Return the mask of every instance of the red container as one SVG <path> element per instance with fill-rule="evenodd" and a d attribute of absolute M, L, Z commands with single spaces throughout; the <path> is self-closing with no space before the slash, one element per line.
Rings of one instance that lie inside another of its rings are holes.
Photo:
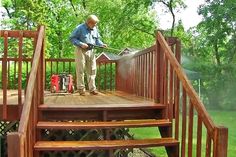
<path fill-rule="evenodd" d="M 69 78 L 68 84 L 68 88 L 67 86 L 68 92 L 73 93 L 74 91 L 73 80 L 73 76 L 69 74 L 67 76 L 68 80 Z"/>
<path fill-rule="evenodd" d="M 52 75 L 51 78 L 51 91 L 52 93 L 63 92 L 68 92 L 73 93 L 74 91 L 73 80 L 73 76 L 69 74 L 62 74 L 58 75 Z"/>
<path fill-rule="evenodd" d="M 59 75 L 52 75 L 51 78 L 51 91 L 52 93 L 59 92 L 59 86 L 60 80 Z"/>

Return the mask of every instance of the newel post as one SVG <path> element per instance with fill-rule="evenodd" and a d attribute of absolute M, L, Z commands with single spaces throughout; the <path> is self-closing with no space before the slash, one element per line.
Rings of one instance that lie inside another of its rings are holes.
<path fill-rule="evenodd" d="M 45 26 L 39 26 L 44 30 L 43 33 L 43 37 L 42 35 L 43 40 L 41 52 L 40 57 L 40 65 L 39 63 L 40 69 L 39 67 L 40 73 L 39 71 L 40 75 L 40 87 L 39 87 L 41 91 L 40 92 L 40 104 L 43 104 L 44 102 L 44 98 L 45 82 L 45 76 L 46 78 L 45 70 L 46 66 L 45 68 L 45 57 L 46 37 L 45 39 L 46 34 L 45 29 L 46 31 Z"/>
<path fill-rule="evenodd" d="M 155 101 L 158 103 L 164 103 L 162 102 L 163 100 L 163 83 L 162 85 L 163 80 L 162 71 L 161 71 L 163 63 L 163 53 L 161 52 L 161 48 L 160 44 L 158 40 L 158 37 L 160 32 L 158 30 L 155 32 L 156 36 L 156 41 L 155 58 L 155 75 L 156 73 L 155 79 L 156 77 L 155 82 Z"/>
<path fill-rule="evenodd" d="M 228 128 L 222 127 L 216 127 L 214 131 L 214 142 L 213 157 L 227 157 L 228 140 Z"/>
<path fill-rule="evenodd" d="M 21 136 L 20 134 L 16 132 L 11 132 L 13 133 L 8 133 L 7 136 L 8 152 L 8 157 L 24 157 L 23 151 L 24 147 L 24 144 L 22 143 Z"/>

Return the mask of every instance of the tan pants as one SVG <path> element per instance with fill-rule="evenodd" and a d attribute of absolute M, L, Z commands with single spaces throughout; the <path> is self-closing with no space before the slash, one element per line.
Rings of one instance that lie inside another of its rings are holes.
<path fill-rule="evenodd" d="M 96 59 L 93 50 L 85 50 L 81 48 L 77 47 L 75 51 L 75 60 L 76 66 L 77 84 L 77 89 L 80 90 L 85 90 L 84 75 L 85 71 L 87 75 L 87 79 L 89 90 L 89 91 L 93 91 L 96 90 L 95 80 L 96 76 Z"/>

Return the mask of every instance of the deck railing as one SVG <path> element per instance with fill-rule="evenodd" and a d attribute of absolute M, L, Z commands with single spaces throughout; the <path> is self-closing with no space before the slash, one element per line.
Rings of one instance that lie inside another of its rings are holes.
<path fill-rule="evenodd" d="M 8 150 L 8 156 L 11 157 L 17 157 L 15 156 L 24 157 L 30 157 L 34 156 L 33 148 L 36 141 L 36 137 L 38 136 L 36 132 L 36 126 L 38 119 L 38 110 L 37 112 L 38 105 L 43 103 L 44 99 L 44 63 L 44 44 L 45 30 L 44 26 L 40 26 L 38 30 L 37 35 L 37 39 L 35 42 L 35 48 L 31 71 L 29 76 L 29 80 L 27 86 L 23 108 L 21 114 L 19 125 L 18 132 L 9 133 L 7 136 Z"/>
<path fill-rule="evenodd" d="M 181 157 L 188 156 L 195 156 L 199 157 L 204 155 L 207 157 L 227 157 L 227 148 L 228 130 L 224 127 L 219 127 L 214 124 L 201 101 L 187 78 L 180 65 L 180 53 L 181 49 L 179 40 L 175 38 L 170 38 L 164 39 L 160 32 L 157 32 L 156 45 L 129 56 L 123 57 L 118 61 L 105 61 L 97 63 L 97 86 L 99 90 L 111 90 L 116 89 L 141 96 L 159 103 L 163 103 L 168 107 L 164 116 L 174 123 L 173 130 L 169 130 L 166 134 L 174 137 L 180 141 L 181 145 L 180 149 Z M 38 31 L 1 31 L 1 35 L 4 39 L 4 54 L 1 60 L 2 64 L 3 111 L 2 117 L 6 118 L 9 111 L 7 107 L 7 82 L 9 82 L 9 73 L 11 65 L 14 65 L 14 81 L 18 83 L 18 105 L 22 105 L 22 66 L 26 66 L 26 71 L 25 76 L 29 81 L 26 92 L 24 105 L 22 110 L 19 131 L 8 135 L 8 146 L 10 157 L 19 154 L 22 156 L 32 156 L 32 148 L 35 141 L 36 134 L 35 127 L 37 120 L 37 105 L 43 102 L 43 86 L 47 81 L 45 76 L 49 73 L 50 76 L 55 73 L 60 73 L 58 66 L 62 66 L 62 72 L 66 71 L 75 74 L 75 70 L 72 70 L 74 59 L 46 59 L 44 63 L 43 50 L 44 52 L 44 27 L 40 27 Z M 22 53 L 23 37 L 32 38 L 34 42 L 35 51 L 33 59 L 24 59 Z M 8 57 L 8 37 L 19 38 L 18 49 L 19 53 L 18 58 L 12 58 Z M 43 68 L 49 66 L 50 72 L 46 72 Z M 196 134 L 196 145 L 195 147 L 193 139 Z M 13 148 L 17 152 L 11 151 Z"/>
<path fill-rule="evenodd" d="M 168 107 L 164 115 L 167 118 L 173 123 L 173 130 L 164 133 L 164 136 L 171 136 L 180 141 L 180 156 L 183 157 L 187 156 L 190 157 L 194 156 L 199 157 L 203 156 L 210 157 L 210 156 L 217 157 L 226 157 L 227 155 L 228 129 L 224 127 L 220 127 L 215 125 L 205 108 L 199 97 L 190 83 L 179 62 L 180 58 L 181 44 L 179 40 L 175 38 L 169 38 L 165 39 L 160 32 L 158 32 L 155 45 L 139 52 L 132 56 L 130 56 L 119 61 L 117 65 L 118 72 L 117 85 L 117 89 L 153 100 L 153 101 L 164 104 Z M 196 137 L 196 143 L 192 140 Z M 194 122 L 195 119 L 198 122 Z"/>
<path fill-rule="evenodd" d="M 157 56 L 155 52 L 155 46 L 152 46 L 148 48 L 137 53 L 128 55 L 121 58 L 117 63 L 117 90 L 123 91 L 140 96 L 147 98 L 154 99 L 156 99 L 157 94 L 158 90 L 156 87 L 157 87 L 157 71 L 156 60 Z"/>
<path fill-rule="evenodd" d="M 31 68 L 32 68 L 32 58 L 21 58 L 21 62 L 18 58 L 7 57 L 5 65 L 6 63 L 7 67 L 6 69 L 7 73 L 2 76 L 7 77 L 6 81 L 7 81 L 5 88 L 10 90 L 13 89 L 18 89 L 19 94 L 18 103 L 16 104 L 10 104 L 13 105 L 22 104 L 23 100 L 24 93 L 22 93 L 22 90 L 25 90 L 24 85 L 26 85 L 27 84 Z M 50 89 L 50 79 L 53 74 L 67 73 L 73 75 L 74 83 L 75 86 L 76 84 L 76 79 L 75 60 L 71 58 L 46 58 L 45 61 L 45 89 L 48 90 Z M 96 79 L 97 85 L 98 90 L 115 90 L 116 78 L 116 71 L 115 73 L 116 65 L 116 61 L 114 60 L 110 60 L 108 61 L 97 61 L 97 75 Z M 21 80 L 20 84 L 22 85 L 18 87 L 18 80 Z M 5 58 L 0 58 L 0 63 L 2 63 L 4 59 Z M 19 65 L 21 65 L 21 70 L 19 70 Z M 7 90 L 5 91 L 3 92 L 7 92 Z M 5 103 L 8 104 L 9 106 L 9 103 Z"/>
<path fill-rule="evenodd" d="M 14 83 L 16 86 L 18 90 L 18 103 L 17 103 L 19 110 L 20 111 L 22 107 L 22 97 L 24 93 L 22 93 L 22 80 L 23 74 L 22 70 L 23 60 L 23 52 L 25 41 L 26 40 L 30 40 L 32 41 L 34 46 L 35 46 L 37 38 L 37 32 L 35 31 L 27 31 L 1 30 L 0 33 L 1 40 L 3 40 L 3 54 L 1 60 L 0 58 L 1 68 L 1 84 L 3 99 L 1 103 L 0 101 L 1 107 L 1 111 L 2 111 L 0 119 L 6 120 L 7 119 L 14 119 L 14 115 L 18 115 L 18 113 L 16 112 L 12 113 L 14 107 L 12 106 L 8 107 L 7 104 L 9 104 L 7 94 L 8 96 L 8 92 L 7 90 L 10 83 L 10 70 L 11 65 L 14 65 L 14 71 L 15 75 L 14 76 L 15 78 Z M 17 56 L 14 58 L 8 57 L 11 55 Z M 13 46 L 9 44 L 11 44 L 12 42 Z M 16 64 L 11 64 L 13 62 Z M 14 53 L 12 54 L 9 53 Z"/>
<path fill-rule="evenodd" d="M 100 91 L 104 91 L 102 92 L 108 91 L 112 91 L 116 89 L 116 80 L 117 70 L 116 72 L 117 61 L 115 60 L 111 60 L 107 61 L 97 61 L 97 74 L 96 81 L 97 89 Z"/>
<path fill-rule="evenodd" d="M 74 85 L 75 87 L 76 85 L 76 78 L 75 61 L 74 59 L 66 58 L 56 59 L 48 58 L 50 59 L 45 59 L 45 84 L 45 89 L 50 89 L 50 77 L 54 74 L 59 74 L 64 72 L 73 75 Z M 116 83 L 115 85 L 116 75 L 116 71 L 115 73 L 116 65 L 116 61 L 114 60 L 111 60 L 107 61 L 101 61 L 103 62 L 97 61 L 97 70 L 96 85 L 98 90 L 100 91 L 104 91 L 108 90 L 110 90 L 108 91 L 115 90 Z M 85 81 L 86 83 L 86 78 Z"/>

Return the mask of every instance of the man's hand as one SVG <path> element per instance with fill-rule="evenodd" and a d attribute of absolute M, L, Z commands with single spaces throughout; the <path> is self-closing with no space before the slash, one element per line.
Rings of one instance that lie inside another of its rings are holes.
<path fill-rule="evenodd" d="M 104 44 L 100 47 L 107 48 L 107 44 Z"/>
<path fill-rule="evenodd" d="M 80 47 L 84 49 L 87 49 L 89 46 L 85 43 L 83 43 Z"/>

